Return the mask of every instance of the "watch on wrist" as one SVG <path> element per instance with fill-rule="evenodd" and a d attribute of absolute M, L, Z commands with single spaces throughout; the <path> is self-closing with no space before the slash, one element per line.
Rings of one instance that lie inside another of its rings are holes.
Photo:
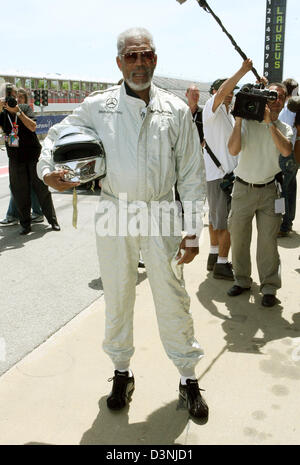
<path fill-rule="evenodd" d="M 21 117 L 22 111 L 20 110 L 19 111 L 18 110 L 16 114 L 19 118 L 20 115 Z"/>

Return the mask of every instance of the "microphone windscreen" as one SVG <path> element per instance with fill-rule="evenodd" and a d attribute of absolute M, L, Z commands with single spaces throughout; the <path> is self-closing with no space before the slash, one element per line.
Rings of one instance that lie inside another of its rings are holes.
<path fill-rule="evenodd" d="M 291 97 L 288 101 L 287 108 L 292 112 L 296 113 L 300 111 L 300 96 L 294 96 L 296 97 Z"/>

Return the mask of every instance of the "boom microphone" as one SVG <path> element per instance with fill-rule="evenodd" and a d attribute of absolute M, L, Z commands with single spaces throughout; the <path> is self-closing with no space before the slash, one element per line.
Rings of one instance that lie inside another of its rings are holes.
<path fill-rule="evenodd" d="M 300 96 L 294 96 L 296 97 L 291 97 L 288 101 L 287 107 L 291 112 L 296 113 L 300 112 Z"/>
<path fill-rule="evenodd" d="M 205 8 L 207 5 L 206 6 L 206 1 L 202 0 L 196 0 L 199 4 L 200 6 Z M 186 1 L 188 0 L 176 0 L 181 4 L 182 4 Z"/>
<path fill-rule="evenodd" d="M 227 36 L 231 42 L 235 49 L 243 59 L 244 61 L 248 58 L 247 56 L 241 49 L 237 44 L 233 38 L 225 28 L 220 19 L 216 15 L 205 0 L 196 0 L 200 7 L 204 9 L 204 10 L 212 15 L 221 28 L 222 30 Z M 254 67 L 252 67 L 252 71 L 255 76 L 259 82 L 261 81 L 261 77 L 259 75 L 257 71 Z M 181 4 L 182 4 L 187 0 L 176 0 Z"/>

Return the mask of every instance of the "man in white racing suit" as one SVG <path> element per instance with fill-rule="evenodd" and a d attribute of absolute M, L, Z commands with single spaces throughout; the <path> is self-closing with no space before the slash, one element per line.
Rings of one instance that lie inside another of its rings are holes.
<path fill-rule="evenodd" d="M 200 148 L 199 137 L 188 106 L 174 95 L 158 88 L 151 83 L 157 60 L 152 36 L 147 30 L 140 28 L 130 29 L 119 35 L 117 64 L 125 79 L 122 85 L 92 94 L 69 116 L 49 131 L 38 167 L 38 175 L 48 185 L 60 191 L 65 190 L 77 185 L 64 179 L 64 172 L 55 170 L 52 155 L 52 147 L 59 134 L 68 125 L 92 128 L 103 142 L 106 154 L 106 177 L 101 180 L 101 195 L 96 217 L 96 228 L 97 246 L 106 307 L 106 327 L 103 347 L 115 366 L 112 391 L 107 399 L 108 408 L 117 410 L 123 408 L 128 402 L 134 389 L 134 379 L 130 366 L 130 360 L 134 352 L 133 339 L 133 316 L 137 271 L 140 250 L 144 261 L 155 304 L 161 340 L 168 355 L 178 369 L 181 376 L 179 388 L 181 398 L 185 400 L 191 414 L 197 417 L 208 417 L 208 408 L 201 394 L 195 374 L 195 366 L 204 354 L 194 336 L 193 321 L 189 310 L 190 300 L 185 288 L 181 270 L 182 263 L 190 263 L 199 252 L 198 239 L 202 225 L 201 216 Z M 173 198 L 173 187 L 176 181 L 181 200 L 185 203 L 186 228 L 188 235 L 182 239 L 180 220 Z M 137 228 L 145 218 L 152 231 Z M 160 207 L 158 216 L 154 214 L 155 207 Z M 140 218 L 133 224 L 138 209 Z M 105 230 L 106 224 L 118 227 Z M 178 261 L 172 268 L 175 255 Z"/>

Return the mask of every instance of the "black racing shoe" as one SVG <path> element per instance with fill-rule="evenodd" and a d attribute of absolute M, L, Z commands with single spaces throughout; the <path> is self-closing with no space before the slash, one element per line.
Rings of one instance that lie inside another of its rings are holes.
<path fill-rule="evenodd" d="M 134 390 L 134 377 L 129 377 L 129 371 L 123 372 L 116 370 L 114 371 L 115 376 L 107 381 L 113 381 L 113 386 L 112 390 L 107 399 L 107 405 L 109 409 L 115 410 L 119 410 L 125 407 L 128 402 L 130 402 L 132 394 Z"/>
<path fill-rule="evenodd" d="M 200 392 L 204 389 L 200 389 L 197 380 L 187 379 L 187 385 L 182 385 L 180 381 L 179 387 L 180 397 L 184 400 L 191 415 L 197 418 L 207 418 L 209 411 L 208 407 L 205 401 Z"/>

